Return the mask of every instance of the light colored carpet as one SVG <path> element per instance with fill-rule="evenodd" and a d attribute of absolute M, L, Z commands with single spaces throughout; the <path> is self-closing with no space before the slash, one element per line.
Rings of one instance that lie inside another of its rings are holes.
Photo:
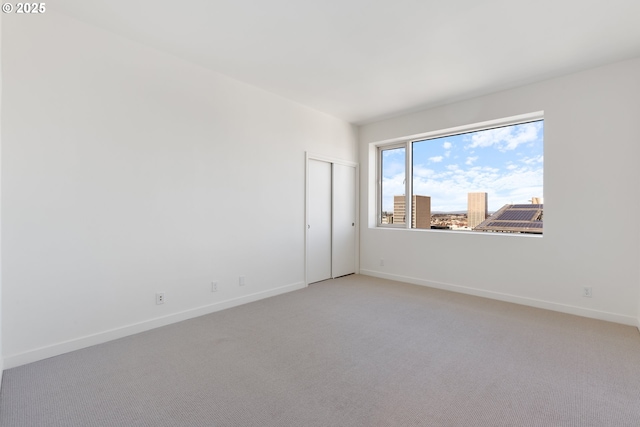
<path fill-rule="evenodd" d="M 315 284 L 307 288 L 5 371 L 0 399 L 0 426 L 480 426 L 640 426 L 640 335 L 637 328 L 358 275 Z"/>

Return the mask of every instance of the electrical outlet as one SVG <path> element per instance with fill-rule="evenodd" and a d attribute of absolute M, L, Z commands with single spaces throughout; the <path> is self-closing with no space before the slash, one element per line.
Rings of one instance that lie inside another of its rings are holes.
<path fill-rule="evenodd" d="M 244 286 L 245 284 L 245 276 L 239 276 L 239 286 Z"/>
<path fill-rule="evenodd" d="M 211 292 L 217 292 L 218 290 L 218 283 L 216 282 L 212 282 L 211 285 Z"/>
<path fill-rule="evenodd" d="M 380 266 L 384 266 L 384 259 L 380 259 L 379 264 Z"/>
<path fill-rule="evenodd" d="M 583 287 L 583 297 L 592 297 L 592 288 L 590 287 Z"/>
<path fill-rule="evenodd" d="M 164 304 L 165 300 L 165 296 L 164 292 L 158 292 L 160 293 L 156 293 L 156 304 L 159 305 Z"/>

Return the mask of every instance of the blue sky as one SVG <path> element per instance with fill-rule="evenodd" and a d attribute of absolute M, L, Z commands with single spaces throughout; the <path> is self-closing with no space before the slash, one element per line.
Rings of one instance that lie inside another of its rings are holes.
<path fill-rule="evenodd" d="M 467 211 L 467 192 L 488 192 L 489 211 L 496 211 L 505 204 L 514 203 L 530 203 L 531 197 L 543 197 L 543 120 L 464 134 L 420 141 L 413 144 L 413 182 L 414 194 L 431 196 L 431 211 Z M 393 212 L 393 195 L 404 195 L 404 150 L 385 150 L 383 154 L 383 210 Z"/>

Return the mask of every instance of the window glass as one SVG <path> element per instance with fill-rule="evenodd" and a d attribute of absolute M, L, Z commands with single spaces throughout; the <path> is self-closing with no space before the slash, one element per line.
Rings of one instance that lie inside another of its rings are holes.
<path fill-rule="evenodd" d="M 405 224 L 409 228 L 488 232 L 543 234 L 543 119 L 425 139 L 409 141 L 403 147 L 381 148 L 381 224 Z M 405 172 L 406 150 L 411 150 L 411 198 L 405 198 Z M 405 215 L 407 201 L 410 205 L 410 217 Z"/>
<path fill-rule="evenodd" d="M 406 173 L 406 148 L 404 146 L 395 148 L 381 149 L 380 152 L 381 189 L 380 194 L 381 209 L 380 223 L 385 225 L 398 224 L 405 224 L 404 197 L 405 193 Z"/>

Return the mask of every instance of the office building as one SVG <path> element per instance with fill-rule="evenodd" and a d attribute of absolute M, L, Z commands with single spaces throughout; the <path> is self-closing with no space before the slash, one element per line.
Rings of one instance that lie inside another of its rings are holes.
<path fill-rule="evenodd" d="M 470 192 L 468 195 L 468 208 L 467 212 L 468 226 L 471 230 L 481 223 L 487 218 L 488 214 L 488 197 L 486 192 Z"/>
<path fill-rule="evenodd" d="M 413 207 L 411 219 L 411 228 L 424 229 L 431 229 L 431 202 L 429 196 L 413 195 L 412 198 L 412 205 Z M 394 196 L 394 207 L 393 224 L 401 224 L 405 223 L 406 213 L 405 196 Z"/>

